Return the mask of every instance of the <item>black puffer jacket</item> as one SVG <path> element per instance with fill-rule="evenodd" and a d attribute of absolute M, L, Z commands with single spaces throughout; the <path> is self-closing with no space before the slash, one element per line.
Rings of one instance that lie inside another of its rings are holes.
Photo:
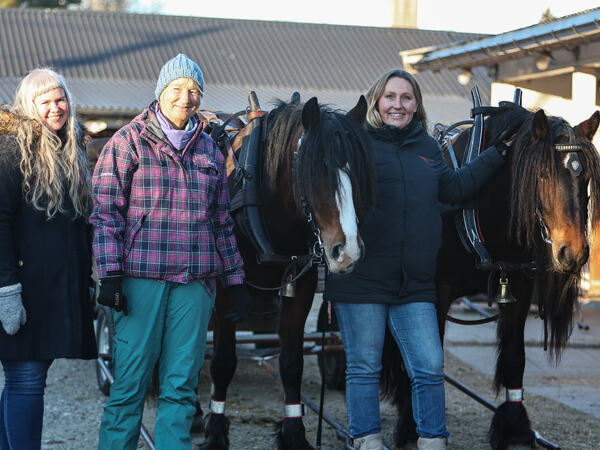
<path fill-rule="evenodd" d="M 74 218 L 74 208 L 69 196 L 64 196 L 64 213 L 58 213 L 49 221 L 44 212 L 36 210 L 23 199 L 22 190 L 23 176 L 19 166 L 20 155 L 15 135 L 16 128 L 23 119 L 0 109 L 0 287 L 21 283 L 23 304 L 27 314 L 27 321 L 15 335 L 8 335 L 0 326 L 0 358 L 16 360 L 43 360 L 63 357 L 91 359 L 97 357 L 93 325 L 92 304 L 90 298 L 91 250 L 89 229 L 84 218 Z"/>
<path fill-rule="evenodd" d="M 350 275 L 330 274 L 325 285 L 324 299 L 331 301 L 358 303 L 406 303 L 419 301 L 436 302 L 435 281 L 436 258 L 441 244 L 441 228 L 440 203 L 456 204 L 473 195 L 496 170 L 503 165 L 504 160 L 494 148 L 489 148 L 471 163 L 457 171 L 450 170 L 444 161 L 438 144 L 425 130 L 418 120 L 414 119 L 403 130 L 387 125 L 380 128 L 369 128 L 372 153 L 376 165 L 377 181 L 377 200 L 375 206 L 363 221 L 359 229 L 365 245 L 365 256 Z"/>

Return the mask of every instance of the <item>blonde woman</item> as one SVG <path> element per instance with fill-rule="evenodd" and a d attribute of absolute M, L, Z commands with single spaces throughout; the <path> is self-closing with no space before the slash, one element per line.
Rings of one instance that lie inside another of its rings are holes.
<path fill-rule="evenodd" d="M 378 199 L 370 214 L 362 221 L 360 230 L 367 252 L 353 272 L 345 277 L 330 277 L 326 282 L 324 298 L 333 302 L 343 341 L 347 361 L 346 376 L 346 401 L 350 428 L 356 450 L 384 450 L 379 409 L 379 387 L 385 331 L 387 326 L 398 345 L 411 384 L 413 415 L 418 436 L 417 448 L 421 450 L 440 450 L 446 448 L 448 432 L 446 427 L 443 356 L 436 315 L 437 296 L 435 282 L 436 260 L 441 241 L 440 203 L 456 204 L 474 194 L 493 173 L 503 165 L 508 143 L 500 143 L 457 171 L 452 171 L 445 163 L 437 143 L 427 132 L 427 120 L 420 88 L 414 77 L 403 70 L 397 69 L 385 73 L 372 85 L 367 94 L 367 126 L 377 170 Z M 506 136 L 511 136 L 510 130 L 505 130 Z"/>
<path fill-rule="evenodd" d="M 12 109 L 0 111 L 0 332 L 0 358 L 4 371 L 5 383 L 0 402 L 0 449 L 39 449 L 41 445 L 44 388 L 48 369 L 55 358 L 78 358 L 91 359 L 96 357 L 89 287 L 91 265 L 89 228 L 86 221 L 91 210 L 90 176 L 81 131 L 76 121 L 70 95 L 63 77 L 49 69 L 35 69 L 20 82 Z"/>

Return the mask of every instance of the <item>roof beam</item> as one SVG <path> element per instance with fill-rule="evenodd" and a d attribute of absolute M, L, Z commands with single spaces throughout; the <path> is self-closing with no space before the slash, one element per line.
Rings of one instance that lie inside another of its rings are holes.
<path fill-rule="evenodd" d="M 407 69 L 414 71 L 466 68 L 467 69 L 479 66 L 490 66 L 511 59 L 516 59 L 539 54 L 541 51 L 549 52 L 579 48 L 600 41 L 600 7 L 586 13 L 497 35 L 478 39 L 449 46 L 440 46 L 434 49 L 416 49 L 399 52 Z"/>

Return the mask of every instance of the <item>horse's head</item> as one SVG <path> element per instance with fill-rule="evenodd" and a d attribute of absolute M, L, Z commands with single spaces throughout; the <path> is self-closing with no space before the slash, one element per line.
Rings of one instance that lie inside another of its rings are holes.
<path fill-rule="evenodd" d="M 551 256 L 548 269 L 562 273 L 574 273 L 579 271 L 590 255 L 587 236 L 588 220 L 588 206 L 592 208 L 594 224 L 599 214 L 597 206 L 600 195 L 600 159 L 596 150 L 590 142 L 597 129 L 600 119 L 598 112 L 574 128 L 561 118 L 546 116 L 543 109 L 525 116 L 514 143 L 509 165 L 512 172 L 511 199 L 511 224 L 518 241 L 531 249 L 547 248 Z"/>
<path fill-rule="evenodd" d="M 364 246 L 358 231 L 359 220 L 374 202 L 375 193 L 374 172 L 369 153 L 367 136 L 363 127 L 366 111 L 366 102 L 362 95 L 356 106 L 347 114 L 342 114 L 319 105 L 316 98 L 310 99 L 304 106 L 302 112 L 302 125 L 304 130 L 296 155 L 294 165 L 294 181 L 296 204 L 307 213 L 312 214 L 320 231 L 328 267 L 333 272 L 347 273 L 353 269 L 354 265 L 361 257 L 364 250 Z"/>

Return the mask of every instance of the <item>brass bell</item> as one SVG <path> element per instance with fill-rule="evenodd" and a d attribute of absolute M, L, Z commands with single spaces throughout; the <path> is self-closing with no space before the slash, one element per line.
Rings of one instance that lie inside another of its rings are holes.
<path fill-rule="evenodd" d="M 296 297 L 296 291 L 295 284 L 292 280 L 292 276 L 291 274 L 287 277 L 286 282 L 286 283 L 281 289 L 281 295 L 285 297 L 294 298 Z"/>
<path fill-rule="evenodd" d="M 500 277 L 499 282 L 499 286 L 498 291 L 495 297 L 495 301 L 499 304 L 505 304 L 516 303 L 516 298 L 512 294 L 509 287 L 508 278 L 506 277 L 504 278 Z"/>

